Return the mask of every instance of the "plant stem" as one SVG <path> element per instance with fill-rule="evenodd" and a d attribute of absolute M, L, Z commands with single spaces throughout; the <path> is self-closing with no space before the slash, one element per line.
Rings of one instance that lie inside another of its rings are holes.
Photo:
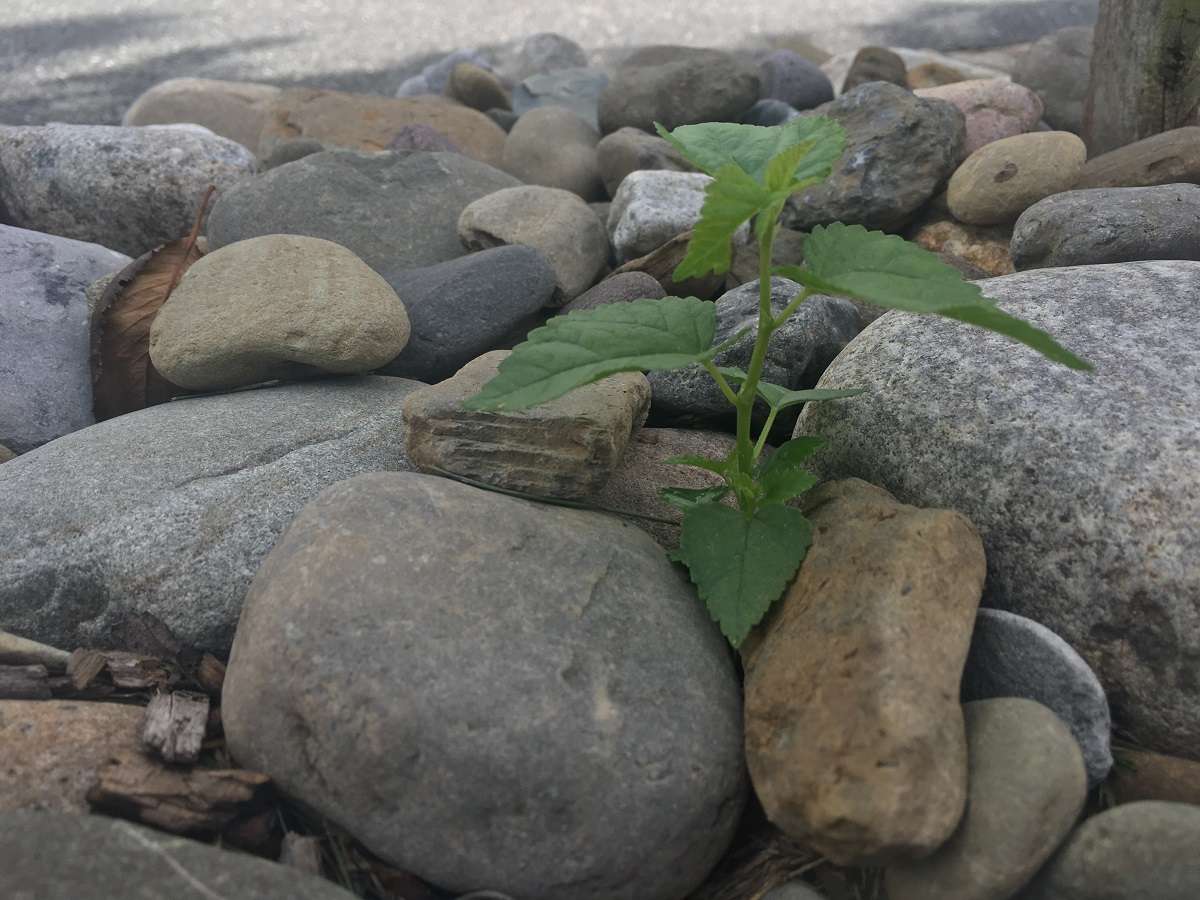
<path fill-rule="evenodd" d="M 759 248 L 759 305 L 758 330 L 746 379 L 741 386 L 735 405 L 737 414 L 737 453 L 739 471 L 749 477 L 752 473 L 755 457 L 755 443 L 751 437 L 751 421 L 756 398 L 757 387 L 760 379 L 770 338 L 776 326 L 771 304 L 771 268 L 773 244 L 777 226 L 776 221 L 770 221 L 758 236 Z"/>
<path fill-rule="evenodd" d="M 717 368 L 715 364 L 710 360 L 704 360 L 702 365 L 714 380 L 730 403 L 736 406 L 738 402 L 738 396 L 732 389 L 722 373 Z"/>
<path fill-rule="evenodd" d="M 812 295 L 812 290 L 806 287 L 794 298 L 790 302 L 774 321 L 776 328 L 782 326 L 798 308 L 803 303 Z"/>

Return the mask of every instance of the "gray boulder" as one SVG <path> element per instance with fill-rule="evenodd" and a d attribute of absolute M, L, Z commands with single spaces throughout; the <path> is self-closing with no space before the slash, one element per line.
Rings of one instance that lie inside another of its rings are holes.
<path fill-rule="evenodd" d="M 829 77 L 815 64 L 794 51 L 787 49 L 777 49 L 762 59 L 760 66 L 762 81 L 761 99 L 773 99 L 781 101 L 798 110 L 810 109 L 834 99 L 834 89 Z"/>
<path fill-rule="evenodd" d="M 90 360 L 90 313 L 86 291 L 91 282 L 121 269 L 131 261 L 129 257 L 97 245 L 0 224 L 0 441 L 19 454 L 94 422 Z"/>
<path fill-rule="evenodd" d="M 892 231 L 907 222 L 939 189 L 959 165 L 966 136 L 965 116 L 955 107 L 942 100 L 918 98 L 905 88 L 882 82 L 870 82 L 811 112 L 836 119 L 847 130 L 846 150 L 828 179 L 792 197 L 785 208 L 783 222 L 787 227 L 806 231 L 817 225 L 838 221 Z"/>
<path fill-rule="evenodd" d="M 7 224 L 106 246 L 135 257 L 162 244 L 185 237 L 192 228 L 202 196 L 210 184 L 222 192 L 255 171 L 254 157 L 247 147 L 198 127 L 178 125 L 135 127 L 54 124 L 45 126 L 0 126 L 0 204 Z"/>
<path fill-rule="evenodd" d="M 148 612 L 166 624 L 185 643 L 217 653 L 228 651 L 245 591 L 260 562 L 297 511 L 327 484 L 362 472 L 411 469 L 404 450 L 402 400 L 418 383 L 387 377 L 348 377 L 171 402 L 100 423 L 12 460 L 0 468 L 0 628 L 58 647 L 121 647 L 127 621 Z"/>
<path fill-rule="evenodd" d="M 1039 94 L 1045 105 L 1044 118 L 1053 128 L 1078 134 L 1082 131 L 1083 109 L 1090 77 L 1093 36 L 1093 26 L 1085 25 L 1064 28 L 1047 35 L 1034 43 L 1018 58 L 1012 75 L 1015 82 L 1030 88 Z"/>
<path fill-rule="evenodd" d="M 1011 256 L 1017 270 L 1149 260 L 1177 259 L 1200 260 L 1200 186 L 1193 184 L 1174 184 L 1151 187 L 1107 188 L 1069 191 L 1049 196 L 1028 208 L 1017 220 L 1011 243 Z"/>
<path fill-rule="evenodd" d="M 686 580 L 647 534 L 602 514 L 534 504 L 433 476 L 380 474 L 354 478 L 327 489 L 298 516 L 257 574 L 246 603 L 225 682 L 223 716 L 230 749 L 239 763 L 269 774 L 282 790 L 345 827 L 382 858 L 454 894 L 488 887 L 514 897 L 678 899 L 694 889 L 726 850 L 745 795 L 740 692 L 728 649 Z"/>
<path fill-rule="evenodd" d="M 321 238 L 346 246 L 385 278 L 406 270 L 434 265 L 466 254 L 455 230 L 459 215 L 470 202 L 496 191 L 521 184 L 515 177 L 455 152 L 367 153 L 332 151 L 313 154 L 238 184 L 218 197 L 207 223 L 210 246 L 215 249 L 234 242 L 266 234 L 298 234 Z"/>
<path fill-rule="evenodd" d="M 882 484 L 910 503 L 954 508 L 969 516 L 983 534 L 989 564 L 984 604 L 1029 617 L 1058 633 L 1096 670 L 1108 693 L 1116 722 L 1147 748 L 1194 757 L 1200 744 L 1200 682 L 1194 676 L 1200 657 L 1200 534 L 1200 428 L 1194 413 L 1200 381 L 1199 263 L 1157 262 L 1040 270 L 987 280 L 986 291 L 1003 309 L 1047 330 L 1097 367 L 1092 375 L 1069 371 L 1008 340 L 943 319 L 887 313 L 848 346 L 821 379 L 821 387 L 868 387 L 866 395 L 804 409 L 796 433 L 822 435 L 829 441 L 809 462 L 823 478 L 857 476 Z"/>
<path fill-rule="evenodd" d="M 530 76 L 519 83 L 513 91 L 512 100 L 513 113 L 520 115 L 532 109 L 545 106 L 565 107 L 596 129 L 599 127 L 598 110 L 600 96 L 609 82 L 609 76 L 602 70 L 584 67 L 564 69 Z"/>

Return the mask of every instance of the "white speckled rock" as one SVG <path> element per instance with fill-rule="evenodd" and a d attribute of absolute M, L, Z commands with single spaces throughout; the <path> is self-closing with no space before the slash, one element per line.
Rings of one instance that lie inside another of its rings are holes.
<path fill-rule="evenodd" d="M 1080 138 L 1066 132 L 1035 132 L 1001 139 L 987 144 L 968 157 L 950 178 L 947 191 L 948 207 L 956 219 L 969 224 L 990 225 L 1010 223 L 1035 203 L 1051 195 L 1070 190 L 1077 179 L 1086 158 L 1086 147 Z"/>
<path fill-rule="evenodd" d="M 631 172 L 621 180 L 609 212 L 608 227 L 618 259 L 623 262 L 646 255 L 679 234 L 693 228 L 699 220 L 707 186 L 713 180 L 707 174 L 661 170 L 640 170 Z M 744 239 L 748 233 L 743 226 L 737 239 Z"/>

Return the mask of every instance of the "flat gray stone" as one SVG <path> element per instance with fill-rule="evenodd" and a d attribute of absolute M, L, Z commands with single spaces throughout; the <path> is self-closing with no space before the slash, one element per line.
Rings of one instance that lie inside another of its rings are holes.
<path fill-rule="evenodd" d="M 326 239 L 347 247 L 384 277 L 460 257 L 466 253 L 457 236 L 456 226 L 460 213 L 471 202 L 494 191 L 521 184 L 515 177 L 459 154 L 442 152 L 374 153 L 327 151 L 307 156 L 243 182 L 219 196 L 209 217 L 208 234 L 212 250 L 251 237 L 269 234 L 299 234 Z"/>
<path fill-rule="evenodd" d="M 0 815 L 0 895 L 13 900 L 71 900 L 128 897 L 192 900 L 352 900 L 352 895 L 327 880 L 244 853 L 222 850 L 200 842 L 99 815 L 74 815 L 44 812 L 17 812 Z"/>
<path fill-rule="evenodd" d="M 231 752 L 240 763 L 269 774 L 280 788 L 351 831 L 375 854 L 455 895 L 485 886 L 513 897 L 597 900 L 618 897 L 677 900 L 695 889 L 728 847 L 745 797 L 740 691 L 728 649 L 686 579 L 648 535 L 607 515 L 532 503 L 423 474 L 375 474 L 346 480 L 326 490 L 297 517 L 259 572 L 247 599 L 225 682 L 223 716 Z"/>
<path fill-rule="evenodd" d="M 984 608 L 977 614 L 970 654 L 963 674 L 962 697 L 964 702 L 1004 697 L 1019 697 L 1036 701 L 1051 710 L 1067 725 L 1082 751 L 1090 788 L 1106 779 L 1113 764 L 1111 749 L 1111 717 L 1104 689 L 1093 671 L 1074 649 L 1053 632 L 1034 621 L 1003 610 Z"/>
<path fill-rule="evenodd" d="M 202 129 L 177 126 L 122 127 L 54 124 L 45 126 L 0 126 L 0 204 L 6 224 L 99 244 L 135 257 L 160 245 L 187 236 L 193 225 L 201 198 L 210 184 L 222 192 L 255 171 L 254 157 L 246 147 Z"/>
<path fill-rule="evenodd" d="M 1149 260 L 1179 259 L 1200 260 L 1200 184 L 1173 184 L 1151 187 L 1107 188 L 1069 191 L 1049 196 L 1022 212 L 1015 225 L 1011 245 L 1012 260 L 1017 270 Z"/>
<path fill-rule="evenodd" d="M 126 267 L 131 258 L 97 245 L 0 224 L 0 441 L 19 454 L 94 422 L 90 357 L 90 314 L 86 291 L 91 282 Z"/>
<path fill-rule="evenodd" d="M 402 400 L 418 383 L 387 377 L 347 377 L 171 402 L 99 423 L 3 464 L 0 473 L 0 628 L 58 647 L 122 647 L 125 624 L 138 613 L 151 613 L 171 628 L 182 642 L 220 654 L 229 649 L 246 589 L 258 565 L 296 512 L 326 485 L 361 472 L 411 469 L 404 451 Z"/>
<path fill-rule="evenodd" d="M 609 82 L 609 75 L 602 70 L 584 67 L 564 69 L 530 76 L 519 83 L 513 90 L 512 101 L 513 112 L 520 115 L 532 109 L 545 106 L 565 107 L 596 129 L 599 128 L 598 113 L 599 97 Z"/>
<path fill-rule="evenodd" d="M 1200 428 L 1195 413 L 1200 384 L 1200 263 L 1170 261 L 1040 270 L 987 280 L 984 289 L 1005 310 L 1047 330 L 1098 369 L 1092 374 L 1072 372 L 1004 338 L 941 319 L 888 312 L 847 347 L 822 378 L 821 387 L 866 387 L 867 393 L 851 400 L 809 405 L 800 415 L 796 433 L 824 436 L 829 442 L 810 459 L 811 469 L 825 478 L 856 476 L 884 485 L 909 503 L 958 509 L 979 527 L 987 549 L 989 577 L 983 604 L 1025 615 L 1059 634 L 1095 669 L 1108 694 L 1115 722 L 1147 748 L 1191 757 L 1200 743 L 1200 571 L 1200 530 Z"/>

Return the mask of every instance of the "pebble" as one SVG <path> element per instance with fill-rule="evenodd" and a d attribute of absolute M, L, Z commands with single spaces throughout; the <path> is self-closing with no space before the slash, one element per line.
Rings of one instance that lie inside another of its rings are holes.
<path fill-rule="evenodd" d="M 257 150 L 259 134 L 264 124 L 267 108 L 280 92 L 280 88 L 265 84 L 197 78 L 175 78 L 156 84 L 138 97 L 123 116 L 122 125 L 129 126 L 182 123 L 193 123 L 203 126 L 218 135 L 241 144 L 253 153 Z"/>
<path fill-rule="evenodd" d="M 916 90 L 939 87 L 968 80 L 961 70 L 956 67 L 937 62 L 926 62 L 909 69 L 906 76 L 907 87 L 912 90 Z"/>
<path fill-rule="evenodd" d="M 768 127 L 783 124 L 800 116 L 798 111 L 782 101 L 770 99 L 763 99 L 754 104 L 744 115 L 741 121 L 745 124 Z"/>
<path fill-rule="evenodd" d="M 542 106 L 530 110 L 521 116 L 510 131 L 504 147 L 502 168 L 527 184 L 556 188 L 572 192 L 586 201 L 599 200 L 607 196 L 600 174 L 597 149 L 600 136 L 594 127 L 570 110 L 559 106 Z"/>
<path fill-rule="evenodd" d="M 760 72 L 762 81 L 761 98 L 779 100 L 798 110 L 811 109 L 834 99 L 833 85 L 820 67 L 792 50 L 779 48 L 763 58 L 760 64 Z"/>
<path fill-rule="evenodd" d="M 1023 134 L 989 143 L 968 157 L 950 178 L 947 198 L 950 211 L 956 219 L 968 224 L 991 225 L 1011 223 L 1033 204 L 1044 198 L 1070 189 L 1078 177 L 1086 156 L 1086 148 L 1078 136 L 1060 131 Z"/>
<path fill-rule="evenodd" d="M 468 107 L 483 112 L 493 108 L 511 108 L 511 99 L 508 92 L 498 77 L 487 69 L 468 62 L 460 62 L 453 69 L 445 90 L 446 94 Z"/>
<path fill-rule="evenodd" d="M 1084 105 L 1091 73 L 1091 62 L 1093 39 L 1093 26 L 1084 25 L 1067 27 L 1051 33 L 1034 42 L 1017 60 L 1013 75 L 1015 81 L 1036 91 L 1044 102 L 1046 120 L 1053 128 L 1078 134 L 1082 132 Z"/>
<path fill-rule="evenodd" d="M 326 485 L 362 472 L 411 469 L 404 448 L 401 402 L 419 384 L 394 377 L 344 377 L 191 399 L 154 406 L 77 431 L 0 467 L 0 628 L 56 647 L 127 647 L 138 616 L 150 611 L 184 644 L 223 656 L 228 651 L 247 587 L 261 560 L 300 508 Z"/>
<path fill-rule="evenodd" d="M 616 71 L 600 97 L 599 116 L 601 133 L 608 134 L 624 127 L 634 127 L 653 133 L 656 121 L 669 130 L 682 125 L 716 121 L 736 122 L 759 99 L 760 79 L 758 67 L 719 50 L 671 46 L 652 46 L 635 51 Z"/>
<path fill-rule="evenodd" d="M 474 48 L 460 48 L 426 65 L 419 73 L 408 78 L 400 85 L 396 93 L 396 97 L 409 97 L 427 95 L 439 95 L 445 92 L 454 69 L 459 63 L 467 63 L 488 70 L 492 69 L 492 61 L 478 50 Z"/>
<path fill-rule="evenodd" d="M 602 180 L 609 197 L 615 197 L 620 184 L 632 171 L 661 170 L 684 172 L 694 172 L 693 168 L 668 141 L 635 128 L 625 127 L 603 137 L 597 146 L 597 160 Z"/>
<path fill-rule="evenodd" d="M 570 68 L 530 76 L 519 83 L 513 92 L 512 104 L 514 112 L 520 115 L 532 109 L 548 106 L 567 108 L 598 131 L 599 125 L 598 110 L 600 96 L 609 82 L 609 75 L 602 70 L 591 68 Z"/>
<path fill-rule="evenodd" d="M 531 327 L 539 310 L 551 302 L 556 286 L 554 270 L 540 253 L 526 246 L 513 245 L 484 250 L 429 267 L 404 271 L 393 277 L 393 285 L 403 301 L 411 323 L 411 337 L 400 355 L 379 370 L 381 374 L 404 376 L 428 383 L 443 380 L 483 353 L 504 345 L 510 337 Z"/>
<path fill-rule="evenodd" d="M 989 143 L 1035 130 L 1042 117 L 1043 103 L 1036 93 L 1025 87 L 1005 79 L 961 80 L 953 84 L 919 90 L 915 92 L 918 97 L 940 99 L 950 103 L 962 111 L 966 119 L 966 139 L 963 150 L 964 158 Z"/>
<path fill-rule="evenodd" d="M 457 221 L 463 209 L 474 200 L 520 182 L 511 175 L 456 153 L 363 154 L 347 150 L 318 153 L 243 182 L 218 196 L 208 219 L 208 236 L 212 249 L 260 235 L 287 233 L 321 238 L 343 245 L 386 278 L 409 269 L 429 266 L 459 257 L 466 253 L 457 235 Z"/>
<path fill-rule="evenodd" d="M 267 773 L 289 795 L 344 827 L 386 861 L 454 895 L 487 887 L 509 896 L 585 900 L 619 897 L 671 900 L 690 894 L 721 858 L 734 834 L 745 796 L 739 687 L 727 648 L 691 588 L 649 536 L 605 514 L 536 504 L 423 474 L 375 474 L 344 481 L 325 492 L 299 515 L 254 579 L 225 680 L 223 720 L 230 751 L 242 764 Z"/>
<path fill-rule="evenodd" d="M 1200 184 L 1200 126 L 1188 126 L 1163 132 L 1092 158 L 1085 163 L 1074 186 L 1078 188 L 1146 187 L 1164 184 L 1187 183 Z"/>
<path fill-rule="evenodd" d="M 57 124 L 42 126 L 0 126 L 0 201 L 6 224 L 103 246 L 136 257 L 163 244 L 186 236 L 192 228 L 202 196 L 210 184 L 223 191 L 254 171 L 253 155 L 239 144 L 216 135 L 170 126 L 132 127 Z"/>
<path fill-rule="evenodd" d="M 547 403 L 519 412 L 475 412 L 462 409 L 462 402 L 476 395 L 495 375 L 509 351 L 498 350 L 480 356 L 443 382 L 419 390 L 404 401 L 408 454 L 418 469 L 435 474 L 439 469 L 507 489 L 537 496 L 576 500 L 597 492 L 611 476 L 633 434 L 646 417 L 650 399 L 650 386 L 642 373 L 621 373 L 583 387 Z"/>
<path fill-rule="evenodd" d="M 1173 184 L 1141 188 L 1108 188 L 1068 191 L 1047 197 L 1027 209 L 1015 223 L 1012 241 L 1012 258 L 1017 269 L 1087 265 L 1145 260 L 1181 259 L 1200 260 L 1200 186 L 1193 184 Z"/>
<path fill-rule="evenodd" d="M 90 359 L 91 339 L 90 312 L 86 290 L 93 281 L 116 272 L 131 262 L 129 257 L 96 245 L 0 224 L 0 385 L 0 440 L 13 451 L 22 453 L 94 423 Z"/>
<path fill-rule="evenodd" d="M 627 272 L 610 275 L 560 309 L 562 314 L 596 308 L 612 303 L 627 302 L 637 299 L 659 299 L 667 295 L 657 280 L 642 272 Z"/>
<path fill-rule="evenodd" d="M 594 284 L 607 264 L 609 253 L 609 242 L 604 226 L 583 200 L 574 193 L 556 188 L 531 185 L 523 185 L 497 191 L 470 203 L 463 210 L 457 223 L 458 235 L 467 249 L 476 250 L 511 244 L 528 246 L 542 253 L 556 273 L 556 292 L 553 305 L 560 306 L 581 294 Z"/>
<path fill-rule="evenodd" d="M 849 92 L 861 85 L 872 82 L 884 82 L 907 88 L 907 69 L 904 59 L 890 49 L 883 47 L 864 47 L 858 50 L 842 83 L 842 93 Z"/>
<path fill-rule="evenodd" d="M 623 178 L 613 199 L 609 214 L 608 228 L 618 260 L 623 262 L 648 254 L 683 232 L 690 230 L 699 222 L 706 189 L 712 178 L 701 173 L 660 170 L 637 170 Z M 735 242 L 748 240 L 748 230 L 744 225 L 735 236 Z"/>
<path fill-rule="evenodd" d="M 949 216 L 930 211 L 913 223 L 907 234 L 907 239 L 935 253 L 949 253 L 983 270 L 986 276 L 1010 275 L 1014 270 L 1010 247 L 1012 229 L 1006 226 L 978 226 L 961 223 Z"/>
<path fill-rule="evenodd" d="M 889 867 L 885 877 L 888 900 L 994 900 L 1013 897 L 1032 878 L 1072 830 L 1083 809 L 1087 794 L 1087 781 L 1080 752 L 1069 730 L 1049 709 L 1033 701 L 1019 698 L 999 698 L 968 703 L 963 707 L 970 777 L 965 818 L 949 840 L 929 857 Z"/>
<path fill-rule="evenodd" d="M 1073 372 L 999 336 L 936 317 L 885 315 L 862 333 L 829 367 L 819 386 L 868 388 L 852 400 L 808 405 L 800 415 L 796 433 L 826 437 L 827 444 L 808 460 L 812 471 L 823 478 L 861 477 L 883 485 L 913 503 L 958 509 L 979 527 L 988 551 L 989 575 L 985 605 L 1024 615 L 1057 633 L 1094 668 L 1109 696 L 1114 722 L 1144 747 L 1191 756 L 1200 742 L 1200 684 L 1191 677 L 1200 648 L 1195 623 L 1200 571 L 1190 562 L 1200 554 L 1200 535 L 1191 524 L 1200 520 L 1200 428 L 1193 413 L 1200 384 L 1200 326 L 1194 313 L 1200 300 L 1200 262 L 1166 261 L 1038 270 L 988 280 L 985 293 L 1004 310 L 1048 331 L 1097 368 L 1093 374 Z"/>
<path fill-rule="evenodd" d="M 1004 697 L 1019 697 L 1038 702 L 1055 713 L 1070 730 L 1082 752 L 1089 788 L 1103 782 L 1114 765 L 1110 746 L 1112 726 L 1107 696 L 1096 674 L 1071 646 L 1053 632 L 1032 620 L 1003 610 L 984 608 L 978 612 L 970 651 L 963 677 L 962 698 L 965 702 Z"/>
<path fill-rule="evenodd" d="M 747 764 L 755 791 L 771 823 L 838 865 L 876 865 L 930 854 L 951 837 L 962 816 L 967 795 L 967 747 L 957 690 L 985 575 L 985 559 L 978 533 L 964 516 L 947 509 L 921 509 L 899 503 L 886 491 L 856 479 L 824 484 L 803 498 L 813 529 L 813 543 L 793 584 L 743 646 Z"/>
<path fill-rule="evenodd" d="M 1114 767 L 1108 787 L 1118 805 L 1148 800 L 1177 802 L 1200 806 L 1200 761 L 1127 748 L 1120 751 L 1121 765 Z"/>
<path fill-rule="evenodd" d="M 196 391 L 234 388 L 277 379 L 292 380 L 323 373 L 364 374 L 391 362 L 407 344 L 411 328 L 405 308 L 389 283 L 343 246 L 312 237 L 280 234 L 263 236 L 230 244 L 199 259 L 187 271 L 155 317 L 150 332 L 149 353 L 155 368 L 172 383 Z"/>
<path fill-rule="evenodd" d="M 507 133 L 511 131 L 519 117 L 516 113 L 509 109 L 489 109 L 486 113 L 487 116 Z"/>

